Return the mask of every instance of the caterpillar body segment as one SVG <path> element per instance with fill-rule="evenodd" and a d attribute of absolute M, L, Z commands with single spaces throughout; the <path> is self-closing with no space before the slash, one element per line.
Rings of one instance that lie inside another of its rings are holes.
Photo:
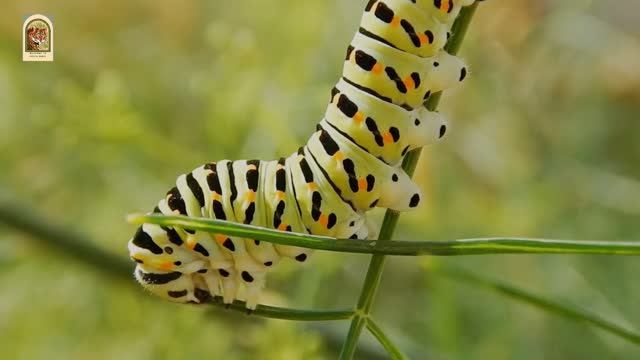
<path fill-rule="evenodd" d="M 430 12 L 417 11 L 415 5 L 406 0 L 388 0 L 386 1 L 370 1 L 366 8 L 361 21 L 359 32 L 393 48 L 422 57 L 431 57 L 445 46 L 450 27 L 436 20 Z"/>
<path fill-rule="evenodd" d="M 462 6 L 470 5 L 474 0 L 370 0 L 366 6 L 359 28 L 347 50 L 341 78 L 333 89 L 325 114 L 306 143 L 290 156 L 271 161 L 253 160 L 224 160 L 206 164 L 178 177 L 175 185 L 152 212 L 211 218 L 293 232 L 354 239 L 376 238 L 377 226 L 367 219 L 366 212 L 375 207 L 406 211 L 417 207 L 423 199 L 420 189 L 400 167 L 403 157 L 411 150 L 439 141 L 447 131 L 447 120 L 438 113 L 427 110 L 422 104 L 431 94 L 452 87 L 465 79 L 468 73 L 465 61 L 442 50 L 452 25 Z M 146 224 L 138 229 L 128 246 L 131 259 L 137 263 L 135 278 L 155 295 L 180 303 L 201 303 L 213 296 L 221 296 L 226 304 L 243 297 L 249 310 L 256 307 L 266 282 L 266 273 L 286 257 L 304 263 L 312 253 L 310 249 L 267 243 L 252 239 Z"/>
<path fill-rule="evenodd" d="M 404 186 L 413 191 L 405 201 L 397 198 L 396 202 L 388 203 L 386 207 L 401 211 L 408 210 L 411 198 L 420 197 L 420 190 L 408 177 L 401 168 L 395 167 L 382 163 L 372 155 L 360 149 L 355 143 L 343 138 L 335 129 L 330 126 L 324 127 L 321 121 L 318 131 L 312 135 L 307 144 L 307 148 L 320 166 L 332 175 L 332 181 L 341 191 L 341 197 L 345 200 L 351 202 L 357 209 L 370 209 L 376 207 L 381 198 L 386 195 L 383 191 L 385 184 L 395 182 L 397 187 Z M 383 141 L 393 142 L 399 138 L 399 133 L 394 132 Z"/>
<path fill-rule="evenodd" d="M 359 230 L 355 227 L 361 225 L 364 214 L 355 210 L 353 205 L 342 200 L 340 193 L 336 191 L 335 184 L 323 180 L 325 170 L 320 168 L 316 160 L 306 147 L 299 149 L 297 153 L 289 159 L 293 189 L 300 211 L 300 215 L 308 233 L 336 237 L 345 233 L 345 223 L 353 223 L 353 226 L 347 226 L 347 230 L 353 227 L 352 234 Z"/>
<path fill-rule="evenodd" d="M 466 66 L 462 60 L 443 51 L 439 51 L 433 58 L 424 58 L 388 46 L 358 32 L 349 47 L 343 69 L 343 80 L 383 100 L 411 110 L 422 105 L 431 94 L 453 86 L 464 79 L 467 71 Z"/>
<path fill-rule="evenodd" d="M 388 102 L 380 101 L 375 97 L 354 87 L 341 79 L 333 89 L 331 101 L 328 106 L 323 121 L 327 123 L 326 127 L 330 126 L 374 156 L 386 163 L 393 166 L 397 166 L 408 151 L 438 141 L 446 131 L 447 123 L 446 119 L 437 113 L 428 111 L 424 106 L 414 110 L 408 110 Z"/>

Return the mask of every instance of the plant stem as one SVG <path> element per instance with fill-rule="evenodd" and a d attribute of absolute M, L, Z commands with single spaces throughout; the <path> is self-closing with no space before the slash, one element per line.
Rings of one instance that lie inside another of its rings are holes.
<path fill-rule="evenodd" d="M 301 321 L 320 321 L 343 320 L 354 318 L 355 311 L 351 309 L 321 310 L 310 310 L 278 307 L 263 305 L 258 305 L 254 311 L 250 312 L 251 316 L 256 316 L 275 319 Z M 216 297 L 206 303 L 236 311 L 248 313 L 245 302 L 241 301 L 235 301 L 229 306 L 223 303 L 221 297 Z"/>
<path fill-rule="evenodd" d="M 129 221 L 136 224 L 150 223 L 165 226 L 174 226 L 213 233 L 217 233 L 285 245 L 296 246 L 320 250 L 353 253 L 405 256 L 433 255 L 442 256 L 494 254 L 588 254 L 611 255 L 640 255 L 640 241 L 629 242 L 569 240 L 523 238 L 493 238 L 463 239 L 448 241 L 392 241 L 335 239 L 327 237 L 293 233 L 212 219 L 153 214 L 149 215 L 130 215 Z M 385 232 L 381 234 L 380 239 L 388 239 L 391 235 Z M 386 218 L 388 225 L 390 220 L 396 221 L 398 217 Z M 382 224 L 387 230 L 393 227 Z"/>
<path fill-rule="evenodd" d="M 368 317 L 369 315 L 371 306 L 379 285 L 385 261 L 385 255 L 373 255 L 371 259 L 363 287 L 358 302 L 357 310 L 360 314 L 356 315 L 352 320 L 351 325 L 340 356 L 340 360 L 347 360 L 352 359 L 356 348 L 356 344 L 361 333 L 364 322 L 359 316 Z M 453 34 L 444 49 L 451 54 L 457 53 L 477 6 L 477 2 L 472 5 L 462 9 L 451 30 Z M 398 212 L 388 210 L 385 214 L 378 241 L 386 241 L 390 239 L 395 229 L 399 216 Z M 420 156 L 421 149 L 417 149 L 408 153 L 403 162 L 402 167 L 410 176 L 412 176 Z M 440 99 L 440 94 L 436 94 L 427 101 L 426 107 L 434 111 Z"/>
<path fill-rule="evenodd" d="M 395 360 L 404 360 L 408 358 L 391 340 L 374 321 L 371 317 L 366 319 L 366 324 L 367 328 L 370 332 L 380 343 Z"/>
<path fill-rule="evenodd" d="M 573 305 L 566 304 L 539 296 L 523 289 L 518 288 L 504 282 L 489 278 L 466 270 L 461 268 L 448 265 L 446 266 L 430 266 L 429 270 L 456 280 L 466 282 L 470 284 L 487 288 L 494 290 L 501 294 L 537 307 L 548 312 L 556 314 L 575 321 L 584 322 L 621 337 L 640 346 L 640 333 L 617 324 L 596 314 Z"/>

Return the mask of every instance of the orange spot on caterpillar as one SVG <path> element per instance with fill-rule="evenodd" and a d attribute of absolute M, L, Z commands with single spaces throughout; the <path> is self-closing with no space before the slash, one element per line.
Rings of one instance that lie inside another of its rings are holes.
<path fill-rule="evenodd" d="M 196 241 L 191 237 L 187 237 L 186 242 L 187 247 L 192 250 L 193 250 L 196 245 L 197 245 L 197 241 Z"/>
<path fill-rule="evenodd" d="M 173 268 L 173 264 L 170 262 L 164 262 L 159 265 L 159 269 L 164 270 L 171 270 Z"/>
<path fill-rule="evenodd" d="M 408 77 L 404 79 L 403 82 L 408 90 L 412 90 L 415 89 L 415 84 L 414 80 L 410 77 Z"/>
<path fill-rule="evenodd" d="M 276 193 L 276 197 L 278 200 L 282 200 L 285 199 L 286 195 L 283 191 L 277 191 Z"/>
<path fill-rule="evenodd" d="M 226 235 L 220 234 L 215 234 L 214 236 L 217 243 L 220 244 L 224 243 L 228 237 Z"/>
<path fill-rule="evenodd" d="M 387 144 L 393 143 L 393 136 L 388 132 L 383 135 L 383 141 L 386 145 Z"/>
<path fill-rule="evenodd" d="M 324 227 L 325 229 L 328 225 L 328 216 L 324 214 L 321 214 L 319 220 L 320 225 Z"/>
<path fill-rule="evenodd" d="M 213 200 L 221 201 L 221 195 L 214 191 L 212 197 Z"/>
<path fill-rule="evenodd" d="M 344 153 L 340 151 L 337 151 L 333 156 L 335 160 L 340 161 L 344 159 Z"/>
<path fill-rule="evenodd" d="M 421 33 L 422 34 L 418 34 L 418 37 L 420 41 L 421 45 L 428 43 L 428 38 L 425 34 Z"/>
<path fill-rule="evenodd" d="M 382 73 L 384 66 L 379 62 L 377 62 L 373 67 L 371 71 L 372 73 L 377 75 Z"/>
<path fill-rule="evenodd" d="M 283 223 L 282 223 L 278 226 L 277 230 L 284 231 L 286 231 L 287 227 L 287 225 Z"/>
<path fill-rule="evenodd" d="M 249 190 L 246 196 L 248 201 L 250 202 L 254 202 L 255 200 L 256 195 L 255 191 L 251 190 Z"/>
<path fill-rule="evenodd" d="M 367 184 L 368 184 L 365 178 L 359 178 L 358 181 L 358 189 L 359 191 L 363 191 L 367 189 Z"/>
<path fill-rule="evenodd" d="M 364 121 L 365 115 L 360 111 L 359 111 L 353 116 L 353 120 L 357 123 L 360 123 Z"/>
<path fill-rule="evenodd" d="M 394 16 L 390 24 L 393 27 L 397 27 L 400 23 L 401 20 L 400 17 L 396 16 Z"/>
<path fill-rule="evenodd" d="M 442 1 L 441 4 L 440 9 L 444 12 L 448 12 L 451 4 L 450 5 L 450 1 Z"/>
<path fill-rule="evenodd" d="M 312 191 L 316 189 L 316 184 L 313 182 L 309 183 L 308 184 L 309 190 Z"/>

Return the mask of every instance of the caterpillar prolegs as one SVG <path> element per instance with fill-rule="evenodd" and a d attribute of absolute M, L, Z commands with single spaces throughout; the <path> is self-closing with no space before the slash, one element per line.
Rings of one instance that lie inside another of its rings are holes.
<path fill-rule="evenodd" d="M 155 213 L 206 217 L 283 230 L 342 238 L 363 239 L 373 236 L 374 228 L 366 219 L 366 212 L 375 206 L 404 211 L 417 207 L 421 200 L 420 189 L 400 167 L 401 160 L 408 151 L 437 141 L 445 135 L 447 122 L 440 114 L 426 110 L 423 104 L 430 94 L 449 88 L 467 77 L 467 68 L 463 61 L 443 51 L 450 28 L 462 6 L 470 5 L 474 0 L 371 0 L 366 6 L 359 29 L 348 48 L 341 78 L 333 90 L 324 116 L 306 144 L 288 157 L 272 161 L 250 160 L 224 160 L 206 164 L 178 177 L 176 184 L 158 204 Z M 311 250 L 183 229 L 144 224 L 129 242 L 130 257 L 137 263 L 135 276 L 142 285 L 156 295 L 173 301 L 200 303 L 212 296 L 221 296 L 226 304 L 238 298 L 238 290 L 243 287 L 247 307 L 252 310 L 257 305 L 267 272 L 285 256 L 304 263 Z"/>

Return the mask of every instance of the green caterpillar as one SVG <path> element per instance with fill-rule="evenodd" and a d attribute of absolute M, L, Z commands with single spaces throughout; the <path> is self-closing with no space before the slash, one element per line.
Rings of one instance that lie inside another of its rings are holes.
<path fill-rule="evenodd" d="M 347 51 L 342 77 L 333 89 L 325 115 L 306 144 L 289 157 L 271 161 L 252 160 L 222 161 L 206 164 L 178 177 L 176 184 L 158 204 L 153 212 L 220 219 L 282 230 L 342 238 L 363 239 L 376 237 L 374 227 L 366 221 L 366 212 L 376 206 L 402 211 L 413 209 L 421 202 L 420 189 L 400 167 L 401 160 L 408 151 L 438 141 L 446 132 L 446 121 L 441 115 L 427 110 L 422 104 L 431 94 L 448 88 L 466 78 L 467 68 L 463 61 L 443 51 L 451 26 L 462 6 L 470 5 L 474 0 L 371 0 L 366 6 L 360 27 Z M 221 296 L 227 305 L 237 298 L 242 287 L 247 308 L 255 309 L 268 272 L 285 256 L 304 263 L 311 250 L 176 228 L 144 224 L 129 242 L 130 257 L 137 263 L 135 278 L 155 295 L 177 302 L 202 303 L 212 296 Z"/>

